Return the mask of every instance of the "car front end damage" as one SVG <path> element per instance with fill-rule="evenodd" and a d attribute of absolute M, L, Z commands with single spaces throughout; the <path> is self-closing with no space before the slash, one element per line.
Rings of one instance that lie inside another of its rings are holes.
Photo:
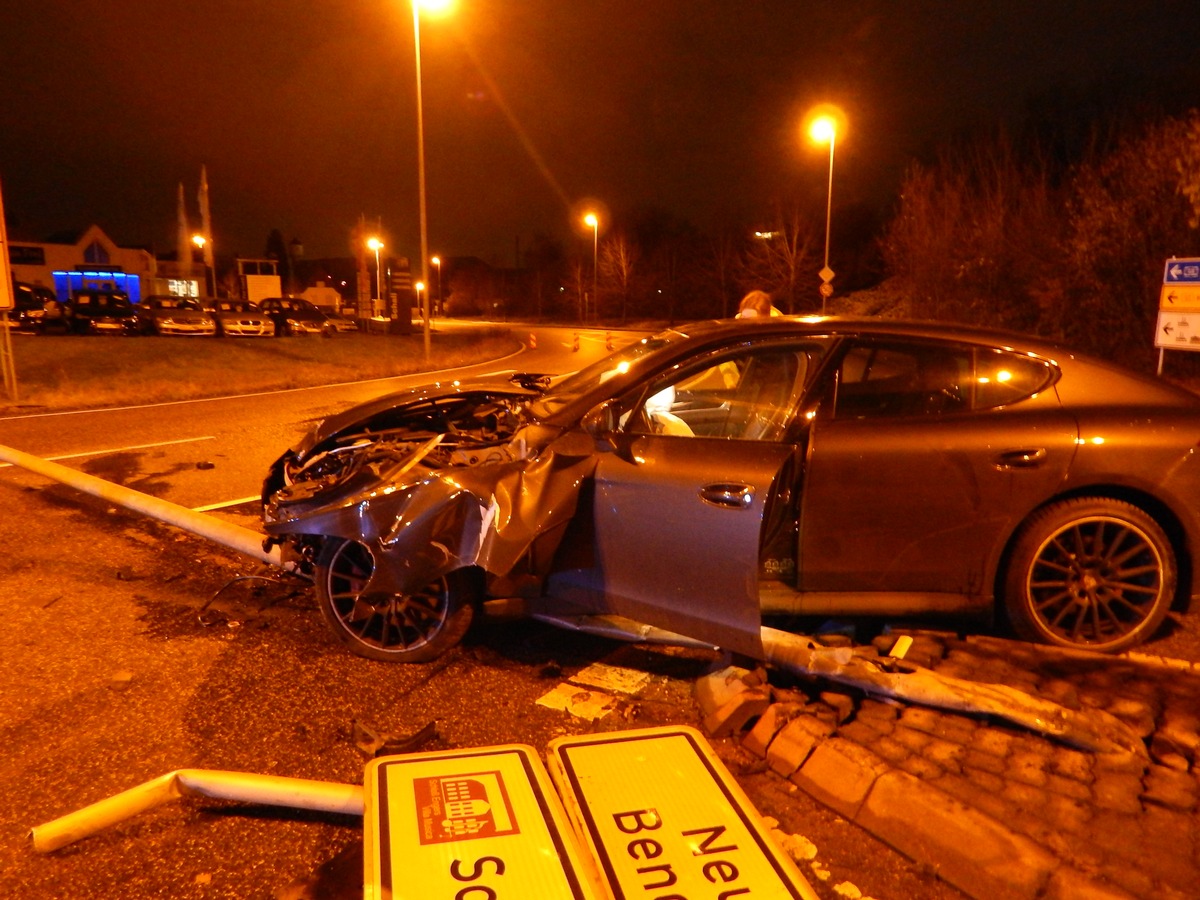
<path fill-rule="evenodd" d="M 326 422 L 275 463 L 264 485 L 264 522 L 269 544 L 280 544 L 285 562 L 329 585 L 331 548 L 354 544 L 355 571 L 338 582 L 341 593 L 352 589 L 361 614 L 363 603 L 379 606 L 383 598 L 412 597 L 454 572 L 474 571 L 483 579 L 488 597 L 536 597 L 562 535 L 574 512 L 581 483 L 594 467 L 592 453 L 566 454 L 549 446 L 560 431 L 529 420 L 523 401 L 533 392 L 509 388 L 501 391 L 465 390 L 433 395 L 417 391 L 404 401 L 363 408 Z"/>

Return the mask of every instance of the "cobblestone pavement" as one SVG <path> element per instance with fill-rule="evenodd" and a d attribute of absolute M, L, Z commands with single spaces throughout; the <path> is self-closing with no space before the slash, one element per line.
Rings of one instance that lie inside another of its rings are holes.
<path fill-rule="evenodd" d="M 1200 890 L 1200 665 L 1135 654 L 1118 657 L 1059 650 L 1005 640 L 918 632 L 904 659 L 945 676 L 1013 686 L 1071 709 L 1107 711 L 1131 728 L 1145 743 L 1146 755 L 1084 752 L 1002 721 L 872 697 L 816 679 L 730 667 L 698 681 L 695 691 L 713 738 L 733 738 L 765 760 L 774 772 L 975 898 L 1195 898 Z M 887 652 L 892 638 L 881 638 L 865 652 Z"/>

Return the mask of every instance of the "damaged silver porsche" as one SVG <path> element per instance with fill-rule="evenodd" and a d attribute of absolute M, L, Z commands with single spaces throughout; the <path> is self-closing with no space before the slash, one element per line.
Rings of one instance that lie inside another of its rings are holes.
<path fill-rule="evenodd" d="M 498 383 L 443 383 L 376 399 L 323 422 L 271 467 L 263 491 L 265 529 L 289 563 L 313 577 L 322 612 L 337 636 L 356 652 L 375 659 L 416 662 L 432 659 L 460 641 L 480 604 L 500 605 L 561 624 L 636 639 L 693 640 L 762 658 L 762 616 L 1004 616 L 1022 637 L 1067 646 L 1116 651 L 1148 638 L 1196 590 L 1195 544 L 1200 531 L 1200 400 L 1187 392 L 1051 345 L 1013 335 L 920 323 L 779 318 L 692 324 L 642 340 L 572 375 L 554 379 L 522 374 Z"/>

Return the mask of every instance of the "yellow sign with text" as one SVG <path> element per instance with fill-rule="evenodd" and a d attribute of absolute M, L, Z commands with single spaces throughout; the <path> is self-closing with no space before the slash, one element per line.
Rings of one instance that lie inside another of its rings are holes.
<path fill-rule="evenodd" d="M 757 811 L 699 732 L 688 727 L 666 727 L 563 738 L 550 742 L 548 764 L 563 803 L 617 897 L 752 897 L 764 900 L 817 900 L 818 896 L 787 855 L 775 844 Z"/>
<path fill-rule="evenodd" d="M 1164 284 L 1161 289 L 1160 296 L 1160 310 L 1174 312 L 1200 312 L 1200 284 Z"/>

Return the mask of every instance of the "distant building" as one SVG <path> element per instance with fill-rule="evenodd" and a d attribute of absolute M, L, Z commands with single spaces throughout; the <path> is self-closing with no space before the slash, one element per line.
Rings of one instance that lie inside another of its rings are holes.
<path fill-rule="evenodd" d="M 146 249 L 120 247 L 107 236 L 99 226 L 92 225 L 79 234 L 56 235 L 44 242 L 9 241 L 9 254 L 14 280 L 53 289 L 60 301 L 70 300 L 74 292 L 86 289 L 125 291 L 135 303 L 144 295 L 156 292 L 157 265 L 153 254 Z"/>

